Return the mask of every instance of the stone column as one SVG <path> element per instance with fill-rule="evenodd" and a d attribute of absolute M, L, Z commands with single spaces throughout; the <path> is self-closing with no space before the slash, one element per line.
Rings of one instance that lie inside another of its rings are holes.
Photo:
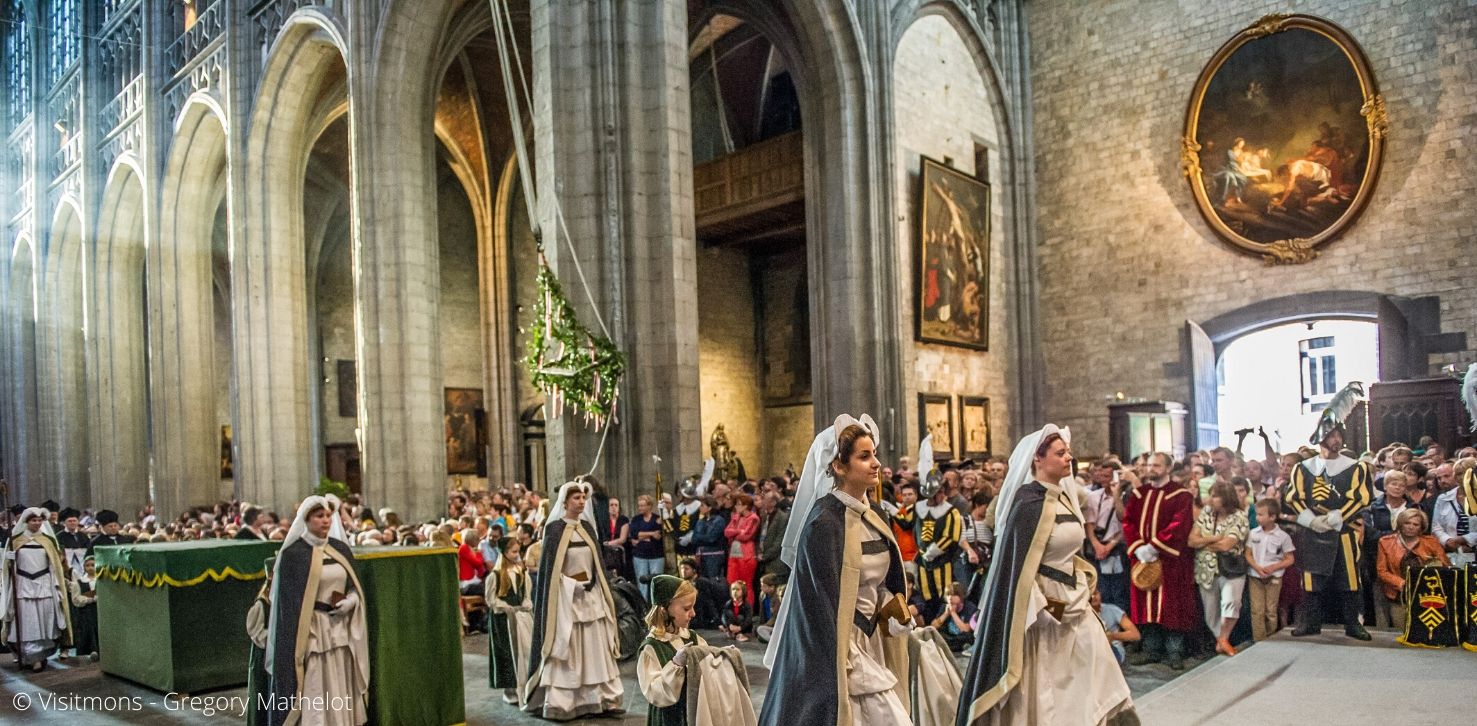
<path fill-rule="evenodd" d="M 371 7 L 349 18 L 357 39 L 375 40 L 373 54 L 357 54 L 359 67 L 350 70 L 353 123 L 350 152 L 356 180 L 352 192 L 355 223 L 353 250 L 356 282 L 362 472 L 366 497 L 373 505 L 392 507 L 408 521 L 442 514 L 447 484 L 444 429 L 439 306 L 440 284 L 435 165 L 434 105 L 440 73 L 433 63 L 452 3 L 440 1 L 396 8 L 384 19 Z"/>
<path fill-rule="evenodd" d="M 570 250 L 558 236 L 554 203 L 557 196 L 578 260 L 612 336 L 629 360 L 628 374 L 622 384 L 618 424 L 609 432 L 597 472 L 613 496 L 649 490 L 655 471 L 650 456 L 660 454 L 665 482 L 700 467 L 700 452 L 695 240 L 692 200 L 686 13 L 684 2 L 597 2 L 532 4 L 534 108 L 538 220 L 550 261 L 583 322 L 598 332 L 594 311 L 576 274 Z M 547 451 L 551 486 L 591 469 L 602 436 L 567 409 L 561 418 L 549 410 Z"/>

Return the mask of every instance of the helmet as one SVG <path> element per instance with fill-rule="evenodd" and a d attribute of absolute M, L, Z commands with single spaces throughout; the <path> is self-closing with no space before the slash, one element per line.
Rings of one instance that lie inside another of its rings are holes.
<path fill-rule="evenodd" d="M 929 498 L 938 493 L 942 485 L 942 475 L 938 469 L 933 469 L 924 475 L 919 487 L 919 496 L 925 499 Z"/>

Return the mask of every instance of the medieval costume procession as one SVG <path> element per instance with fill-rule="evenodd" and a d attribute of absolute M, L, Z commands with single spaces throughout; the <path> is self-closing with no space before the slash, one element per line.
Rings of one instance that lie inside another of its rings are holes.
<path fill-rule="evenodd" d="M 1477 0 L 1240 2 L 1081 0 L 0 0 L 0 644 L 0 724 L 226 726 L 1184 726 L 1194 724 L 1470 724 L 1477 678 L 1477 57 Z"/>

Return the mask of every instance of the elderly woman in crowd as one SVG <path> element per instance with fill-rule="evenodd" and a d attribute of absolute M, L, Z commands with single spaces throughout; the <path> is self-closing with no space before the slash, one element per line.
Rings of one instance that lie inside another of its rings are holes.
<path fill-rule="evenodd" d="M 1420 567 L 1434 562 L 1444 566 L 1451 565 L 1445 552 L 1434 536 L 1424 533 L 1427 523 L 1426 513 L 1417 507 L 1404 508 L 1395 519 L 1396 531 L 1381 538 L 1379 542 L 1376 569 L 1381 587 L 1382 602 L 1378 604 L 1396 627 L 1404 627 L 1409 604 L 1403 601 L 1407 570 L 1412 567 Z"/>
<path fill-rule="evenodd" d="M 1195 579 L 1200 589 L 1206 624 L 1216 638 L 1216 652 L 1230 656 L 1237 654 L 1228 639 L 1239 617 L 1247 570 L 1244 551 L 1249 532 L 1248 518 L 1232 483 L 1217 480 L 1211 487 L 1208 500 L 1189 535 L 1189 545 L 1197 550 L 1195 562 Z"/>

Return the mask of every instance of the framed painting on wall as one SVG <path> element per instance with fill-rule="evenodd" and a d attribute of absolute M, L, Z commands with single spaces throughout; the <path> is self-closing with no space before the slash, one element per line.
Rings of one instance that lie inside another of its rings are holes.
<path fill-rule="evenodd" d="M 963 456 L 967 458 L 985 458 L 991 454 L 991 434 L 989 422 L 989 399 L 985 397 L 967 397 L 960 397 L 960 422 Z"/>
<path fill-rule="evenodd" d="M 1353 223 L 1371 196 L 1379 172 L 1388 121 L 1370 66 L 1354 39 L 1340 27 L 1322 18 L 1296 14 L 1276 14 L 1263 17 L 1222 45 L 1202 71 L 1191 93 L 1181 145 L 1181 161 L 1198 209 L 1214 232 L 1238 250 L 1261 256 L 1268 264 L 1308 262 L 1317 256 L 1317 247 L 1339 236 Z"/>
<path fill-rule="evenodd" d="M 444 424 L 445 428 L 447 475 L 484 475 L 486 469 L 482 430 L 483 394 L 481 389 L 445 388 Z"/>
<path fill-rule="evenodd" d="M 915 253 L 917 273 L 915 291 L 915 330 L 918 341 L 983 350 L 988 350 L 988 281 L 990 188 L 988 184 L 923 156 L 919 176 L 918 238 Z"/>
<path fill-rule="evenodd" d="M 953 459 L 956 448 L 954 438 L 954 419 L 951 395 L 946 394 L 919 393 L 918 398 L 920 429 L 919 440 L 932 434 L 935 460 L 941 462 Z"/>

